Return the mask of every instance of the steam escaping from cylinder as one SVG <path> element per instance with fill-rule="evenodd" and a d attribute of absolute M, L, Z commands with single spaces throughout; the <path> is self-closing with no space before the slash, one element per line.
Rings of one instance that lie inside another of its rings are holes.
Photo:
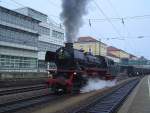
<path fill-rule="evenodd" d="M 107 80 L 108 81 L 104 80 L 101 80 L 97 78 L 91 78 L 93 79 L 89 79 L 87 85 L 80 90 L 81 94 L 82 93 L 88 92 L 101 89 L 108 87 L 111 87 L 115 85 L 116 84 L 116 80 L 111 80 L 113 81 Z"/>
<path fill-rule="evenodd" d="M 89 1 L 90 0 L 62 0 L 62 8 L 63 10 L 61 14 L 60 13 L 61 20 L 62 20 L 65 27 L 65 29 L 66 39 L 67 43 L 73 43 L 73 42 L 75 39 L 78 33 L 80 27 L 82 26 L 83 22 L 83 15 L 85 15 L 87 11 L 86 12 L 86 7 Z"/>

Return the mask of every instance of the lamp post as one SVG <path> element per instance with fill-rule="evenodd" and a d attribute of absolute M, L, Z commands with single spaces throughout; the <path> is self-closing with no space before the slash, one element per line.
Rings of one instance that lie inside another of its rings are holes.
<path fill-rule="evenodd" d="M 101 54 L 101 39 L 99 39 L 99 57 Z"/>

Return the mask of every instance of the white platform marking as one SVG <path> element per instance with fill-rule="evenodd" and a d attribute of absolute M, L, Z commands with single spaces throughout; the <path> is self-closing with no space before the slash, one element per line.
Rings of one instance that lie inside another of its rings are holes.
<path fill-rule="evenodd" d="M 150 76 L 148 76 L 148 83 L 149 95 L 150 97 Z"/>

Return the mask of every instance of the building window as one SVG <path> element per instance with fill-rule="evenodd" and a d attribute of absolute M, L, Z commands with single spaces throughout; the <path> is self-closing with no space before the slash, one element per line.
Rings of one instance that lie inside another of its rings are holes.
<path fill-rule="evenodd" d="M 45 27 L 40 26 L 39 29 L 39 33 L 41 34 L 50 35 L 50 29 L 49 29 Z"/>
<path fill-rule="evenodd" d="M 0 26 L 0 41 L 8 42 L 21 44 L 24 45 L 30 46 L 37 47 L 37 45 L 38 39 L 36 35 L 29 33 L 27 33 L 19 31 L 14 30 L 9 28 L 5 28 Z"/>
<path fill-rule="evenodd" d="M 59 32 L 54 30 L 52 30 L 52 37 L 54 37 L 62 39 L 64 38 L 64 33 Z"/>
<path fill-rule="evenodd" d="M 30 70 L 38 68 L 37 67 L 37 59 L 35 58 L 21 57 L 15 56 L 1 55 L 0 56 L 0 70 Z"/>
<path fill-rule="evenodd" d="M 38 45 L 39 51 L 55 51 L 60 47 L 62 46 L 57 45 L 44 42 L 38 42 Z"/>
<path fill-rule="evenodd" d="M 29 20 L 23 17 L 18 14 L 17 15 L 13 14 L 10 13 L 4 10 L 0 10 L 0 20 L 5 21 L 5 22 L 13 24 L 18 25 L 22 27 L 27 28 L 33 30 L 37 30 L 38 25 L 39 24 L 31 20 Z"/>

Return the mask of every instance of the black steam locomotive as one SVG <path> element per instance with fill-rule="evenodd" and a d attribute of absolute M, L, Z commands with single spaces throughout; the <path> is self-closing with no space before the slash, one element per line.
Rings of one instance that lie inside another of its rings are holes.
<path fill-rule="evenodd" d="M 89 53 L 85 53 L 82 51 L 74 49 L 72 43 L 66 43 L 65 47 L 62 47 L 57 50 L 54 52 L 47 51 L 45 58 L 46 61 L 49 62 L 55 62 L 57 66 L 57 71 L 49 70 L 49 72 L 53 74 L 52 78 L 49 79 L 47 83 L 51 87 L 52 91 L 56 93 L 62 91 L 60 92 L 71 93 L 75 93 L 79 92 L 82 87 L 87 83 L 87 79 L 90 78 L 96 78 L 110 80 L 110 79 L 114 79 L 117 74 L 119 71 L 119 66 L 114 63 L 113 60 L 111 60 L 102 56 L 95 56 Z"/>

